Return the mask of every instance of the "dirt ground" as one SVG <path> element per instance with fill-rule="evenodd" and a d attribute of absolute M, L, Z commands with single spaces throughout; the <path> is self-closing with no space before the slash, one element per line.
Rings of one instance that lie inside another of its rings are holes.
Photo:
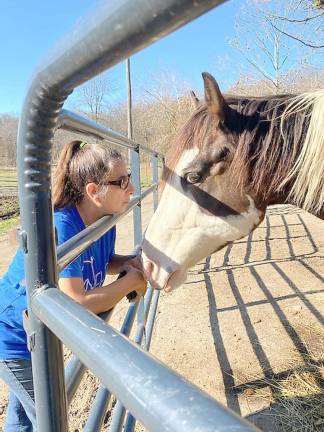
<path fill-rule="evenodd" d="M 324 292 L 323 276 L 324 222 L 294 207 L 288 206 L 276 206 L 268 209 L 264 222 L 248 237 L 238 241 L 200 263 L 190 271 L 187 283 L 181 288 L 169 294 L 161 293 L 151 348 L 153 355 L 221 402 L 256 424 L 262 431 L 324 431 L 324 332 L 323 328 Z M 91 374 L 87 373 L 70 407 L 70 431 L 82 431 L 98 382 Z M 127 253 L 132 249 L 131 214 L 118 227 L 117 253 Z M 10 236 L 5 236 L 0 239 L 1 252 L 0 275 L 4 272 L 15 249 Z M 7 389 L 0 382 L 0 431 L 4 420 L 6 407 Z M 128 304 L 123 301 L 115 311 L 112 324 L 119 329 Z M 152 203 L 148 198 L 142 205 L 144 227 L 151 216 Z M 104 431 L 111 417 L 109 412 L 106 417 Z M 136 430 L 144 430 L 139 425 Z"/>

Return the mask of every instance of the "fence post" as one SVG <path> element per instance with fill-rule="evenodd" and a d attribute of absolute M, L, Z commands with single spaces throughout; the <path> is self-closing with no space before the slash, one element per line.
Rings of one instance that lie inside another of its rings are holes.
<path fill-rule="evenodd" d="M 152 165 L 153 171 L 152 180 L 153 184 L 158 183 L 159 178 L 158 175 L 158 155 L 153 155 L 152 158 Z M 158 204 L 158 190 L 156 189 L 153 193 L 153 204 L 154 212 L 157 208 Z"/>
<path fill-rule="evenodd" d="M 133 139 L 133 133 L 132 110 L 132 92 L 131 79 L 130 64 L 130 60 L 128 57 L 126 60 L 126 71 L 127 93 L 127 115 L 128 137 L 129 139 Z M 132 182 L 135 189 L 135 194 L 140 197 L 141 193 L 140 170 L 140 165 L 139 146 L 135 149 L 130 151 L 130 159 L 132 178 Z M 138 247 L 142 241 L 142 232 L 141 209 L 141 202 L 134 208 L 133 215 L 134 239 L 134 248 Z"/>

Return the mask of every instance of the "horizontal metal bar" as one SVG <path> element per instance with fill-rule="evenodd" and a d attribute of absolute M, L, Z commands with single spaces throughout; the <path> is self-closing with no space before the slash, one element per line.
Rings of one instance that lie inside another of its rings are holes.
<path fill-rule="evenodd" d="M 86 370 L 87 369 L 75 355 L 73 355 L 67 364 L 65 368 L 65 381 L 67 396 L 67 402 L 68 406 L 69 406 L 81 381 Z M 99 317 L 106 322 L 108 322 L 112 315 L 113 309 L 99 314 Z"/>
<path fill-rule="evenodd" d="M 99 2 L 97 9 L 83 19 L 69 35 L 48 54 L 45 61 L 38 66 L 26 94 L 20 118 L 17 140 L 17 160 L 22 230 L 28 241 L 28 252 L 25 256 L 26 283 L 29 306 L 39 286 L 46 284 L 57 285 L 57 264 L 55 258 L 55 241 L 54 237 L 50 180 L 50 166 L 53 134 L 60 110 L 69 94 L 78 86 L 165 35 L 185 24 L 223 1 L 221 0 L 157 0 L 153 2 L 145 0 L 119 0 Z M 63 359 L 61 347 L 53 334 L 30 312 L 31 331 L 35 334 L 36 343 L 32 354 L 33 362 L 37 425 L 38 430 L 48 432 L 67 431 L 67 419 L 63 369 Z M 57 316 L 58 322 L 61 323 L 61 317 Z M 67 320 L 66 330 L 70 328 Z M 88 340 L 90 346 L 94 341 Z"/>
<path fill-rule="evenodd" d="M 157 308 L 160 292 L 161 291 L 155 290 L 153 294 L 153 297 L 150 309 L 148 315 L 146 315 L 145 339 L 145 350 L 149 351 L 153 330 L 153 325 L 154 325 Z M 124 427 L 124 432 L 132 432 L 134 429 L 136 421 L 134 417 L 128 412 L 126 419 Z M 144 334 L 144 328 L 141 326 L 138 327 L 135 337 L 135 342 L 141 345 Z"/>
<path fill-rule="evenodd" d="M 127 214 L 152 192 L 156 189 L 158 185 L 154 184 L 143 192 L 140 197 L 134 197 L 130 202 L 126 210 L 122 213 L 115 215 L 107 215 L 102 218 L 65 242 L 57 248 L 57 254 L 58 272 L 59 272 L 75 259 L 96 240 L 104 234 Z"/>
<path fill-rule="evenodd" d="M 57 128 L 70 131 L 84 135 L 90 135 L 103 140 L 106 140 L 111 143 L 132 149 L 139 149 L 154 156 L 162 158 L 164 157 L 164 155 L 141 144 L 136 143 L 135 141 L 124 136 L 103 125 L 95 122 L 88 118 L 68 110 L 62 109 L 59 116 Z"/>
<path fill-rule="evenodd" d="M 84 432 L 91 432 L 100 431 L 105 415 L 111 394 L 107 388 L 101 385 L 98 389 L 95 399 L 92 406 L 86 423 L 84 428 Z M 125 336 L 129 336 L 133 325 L 137 309 L 138 309 L 138 302 L 130 304 L 123 323 L 121 329 L 121 334 L 124 334 Z"/>
<path fill-rule="evenodd" d="M 125 408 L 118 399 L 114 409 L 110 427 L 109 432 L 121 432 L 123 424 L 126 412 Z M 151 298 L 152 300 L 153 288 L 149 287 L 145 296 L 144 303 L 144 322 L 140 325 L 138 325 L 136 331 L 134 340 L 136 344 L 141 344 L 144 332 L 144 326 L 146 322 L 150 310 Z"/>
<path fill-rule="evenodd" d="M 224 0 L 156 0 L 152 3 L 145 0 L 120 0 L 116 2 L 99 2 L 98 7 L 83 17 L 66 37 L 57 44 L 35 71 L 35 82 L 40 79 L 55 90 L 62 89 L 71 90 L 142 49 L 206 12 L 216 6 L 224 2 Z"/>
<path fill-rule="evenodd" d="M 103 423 L 109 401 L 111 394 L 106 388 L 101 385 L 98 389 L 96 395 L 95 399 L 90 410 L 88 418 L 86 423 L 84 427 L 84 432 L 90 432 L 99 431 Z M 121 328 L 121 333 L 127 336 L 130 334 L 138 307 L 138 302 L 129 305 L 123 324 Z M 113 310 L 102 313 L 99 316 L 107 322 L 110 318 Z M 152 289 L 149 288 L 145 296 L 145 300 L 146 304 L 149 304 L 152 296 Z M 133 254 L 137 254 L 138 250 L 134 249 Z M 69 401 L 69 390 L 67 390 L 68 396 Z M 107 319 L 104 318 L 107 316 Z"/>
<path fill-rule="evenodd" d="M 110 393 L 105 387 L 100 386 L 98 390 L 92 407 L 89 413 L 89 417 L 86 423 L 84 431 L 94 431 L 99 429 L 103 421 L 107 406 L 109 402 Z M 87 369 L 74 354 L 69 361 L 65 369 L 65 381 L 67 393 L 67 403 L 70 404 L 86 370 Z M 123 324 L 121 328 L 121 333 L 127 336 L 130 334 L 138 307 L 138 302 L 129 305 Z M 145 296 L 145 304 L 146 318 L 148 313 L 150 303 L 152 296 L 152 289 L 150 286 Z M 99 314 L 99 317 L 106 322 L 108 322 L 112 315 L 113 309 Z M 134 250 L 133 252 L 135 255 L 138 251 Z"/>
<path fill-rule="evenodd" d="M 32 312 L 73 351 L 80 359 L 102 382 L 143 425 L 152 432 L 173 431 L 200 431 L 209 432 L 213 431 L 244 432 L 258 430 L 252 426 L 180 376 L 163 365 L 125 337 L 81 306 L 56 288 L 44 288 L 34 292 L 31 301 Z"/>

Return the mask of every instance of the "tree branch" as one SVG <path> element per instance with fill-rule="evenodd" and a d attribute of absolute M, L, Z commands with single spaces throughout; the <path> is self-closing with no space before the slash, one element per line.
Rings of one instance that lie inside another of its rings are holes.
<path fill-rule="evenodd" d="M 277 86 L 275 82 L 270 75 L 269 75 L 255 62 L 251 59 L 247 57 L 243 51 L 238 47 L 237 48 L 241 53 L 248 63 L 250 63 L 254 68 L 258 70 L 265 79 L 270 81 L 276 88 Z"/>
<path fill-rule="evenodd" d="M 274 20 L 286 21 L 290 23 L 304 23 L 320 17 L 320 16 L 324 15 L 324 12 L 320 12 L 320 13 L 311 17 L 309 17 L 301 19 L 291 19 L 286 17 L 274 15 L 268 15 L 269 19 Z"/>
<path fill-rule="evenodd" d="M 275 26 L 276 25 L 272 23 L 273 26 L 276 30 L 290 38 L 291 38 L 299 42 L 308 47 L 317 49 L 324 48 L 324 45 L 313 45 L 304 41 L 303 40 L 284 31 Z"/>

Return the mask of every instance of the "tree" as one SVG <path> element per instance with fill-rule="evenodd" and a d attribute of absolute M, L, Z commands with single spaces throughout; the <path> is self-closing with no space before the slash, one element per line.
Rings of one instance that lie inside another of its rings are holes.
<path fill-rule="evenodd" d="M 100 75 L 87 82 L 78 89 L 76 91 L 74 98 L 78 110 L 90 115 L 91 119 L 97 122 L 101 120 L 103 115 L 107 110 L 110 105 L 109 96 L 117 87 L 116 81 L 111 72 L 106 72 Z"/>
<path fill-rule="evenodd" d="M 308 41 L 320 38 L 321 30 L 317 25 L 316 17 L 306 20 L 312 12 L 304 10 L 304 0 L 288 0 L 284 1 L 274 0 L 247 0 L 239 13 L 235 28 L 236 36 L 230 41 L 230 45 L 241 53 L 243 60 L 241 65 L 243 75 L 250 75 L 259 80 L 261 77 L 271 93 L 282 93 L 282 80 L 293 70 L 304 67 L 320 67 L 319 53 L 322 43 L 317 43 L 318 47 L 314 56 L 314 48 L 307 45 L 315 45 L 315 43 L 303 44 L 298 40 L 289 36 L 297 22 L 294 21 L 304 19 L 303 26 L 303 35 Z M 276 23 L 280 19 L 280 24 Z"/>
<path fill-rule="evenodd" d="M 0 117 L 0 138 L 1 136 L 0 145 L 0 157 L 2 165 L 11 166 L 16 166 L 16 142 L 18 123 L 18 118 L 10 115 L 5 114 Z"/>
<path fill-rule="evenodd" d="M 151 76 L 142 87 L 142 100 L 138 103 L 134 112 L 134 126 L 135 136 L 143 142 L 163 153 L 166 152 L 172 139 L 176 132 L 195 108 L 190 93 L 192 86 L 187 83 L 184 79 L 170 71 L 166 70 L 157 75 Z"/>
<path fill-rule="evenodd" d="M 324 48 L 323 33 L 323 23 L 324 11 L 319 11 L 318 8 L 323 7 L 324 3 L 319 0 L 310 3 L 309 0 L 299 0 L 299 1 L 291 3 L 290 10 L 290 16 L 278 15 L 275 13 L 265 11 L 265 18 L 270 22 L 277 31 L 307 47 L 319 50 Z"/>

